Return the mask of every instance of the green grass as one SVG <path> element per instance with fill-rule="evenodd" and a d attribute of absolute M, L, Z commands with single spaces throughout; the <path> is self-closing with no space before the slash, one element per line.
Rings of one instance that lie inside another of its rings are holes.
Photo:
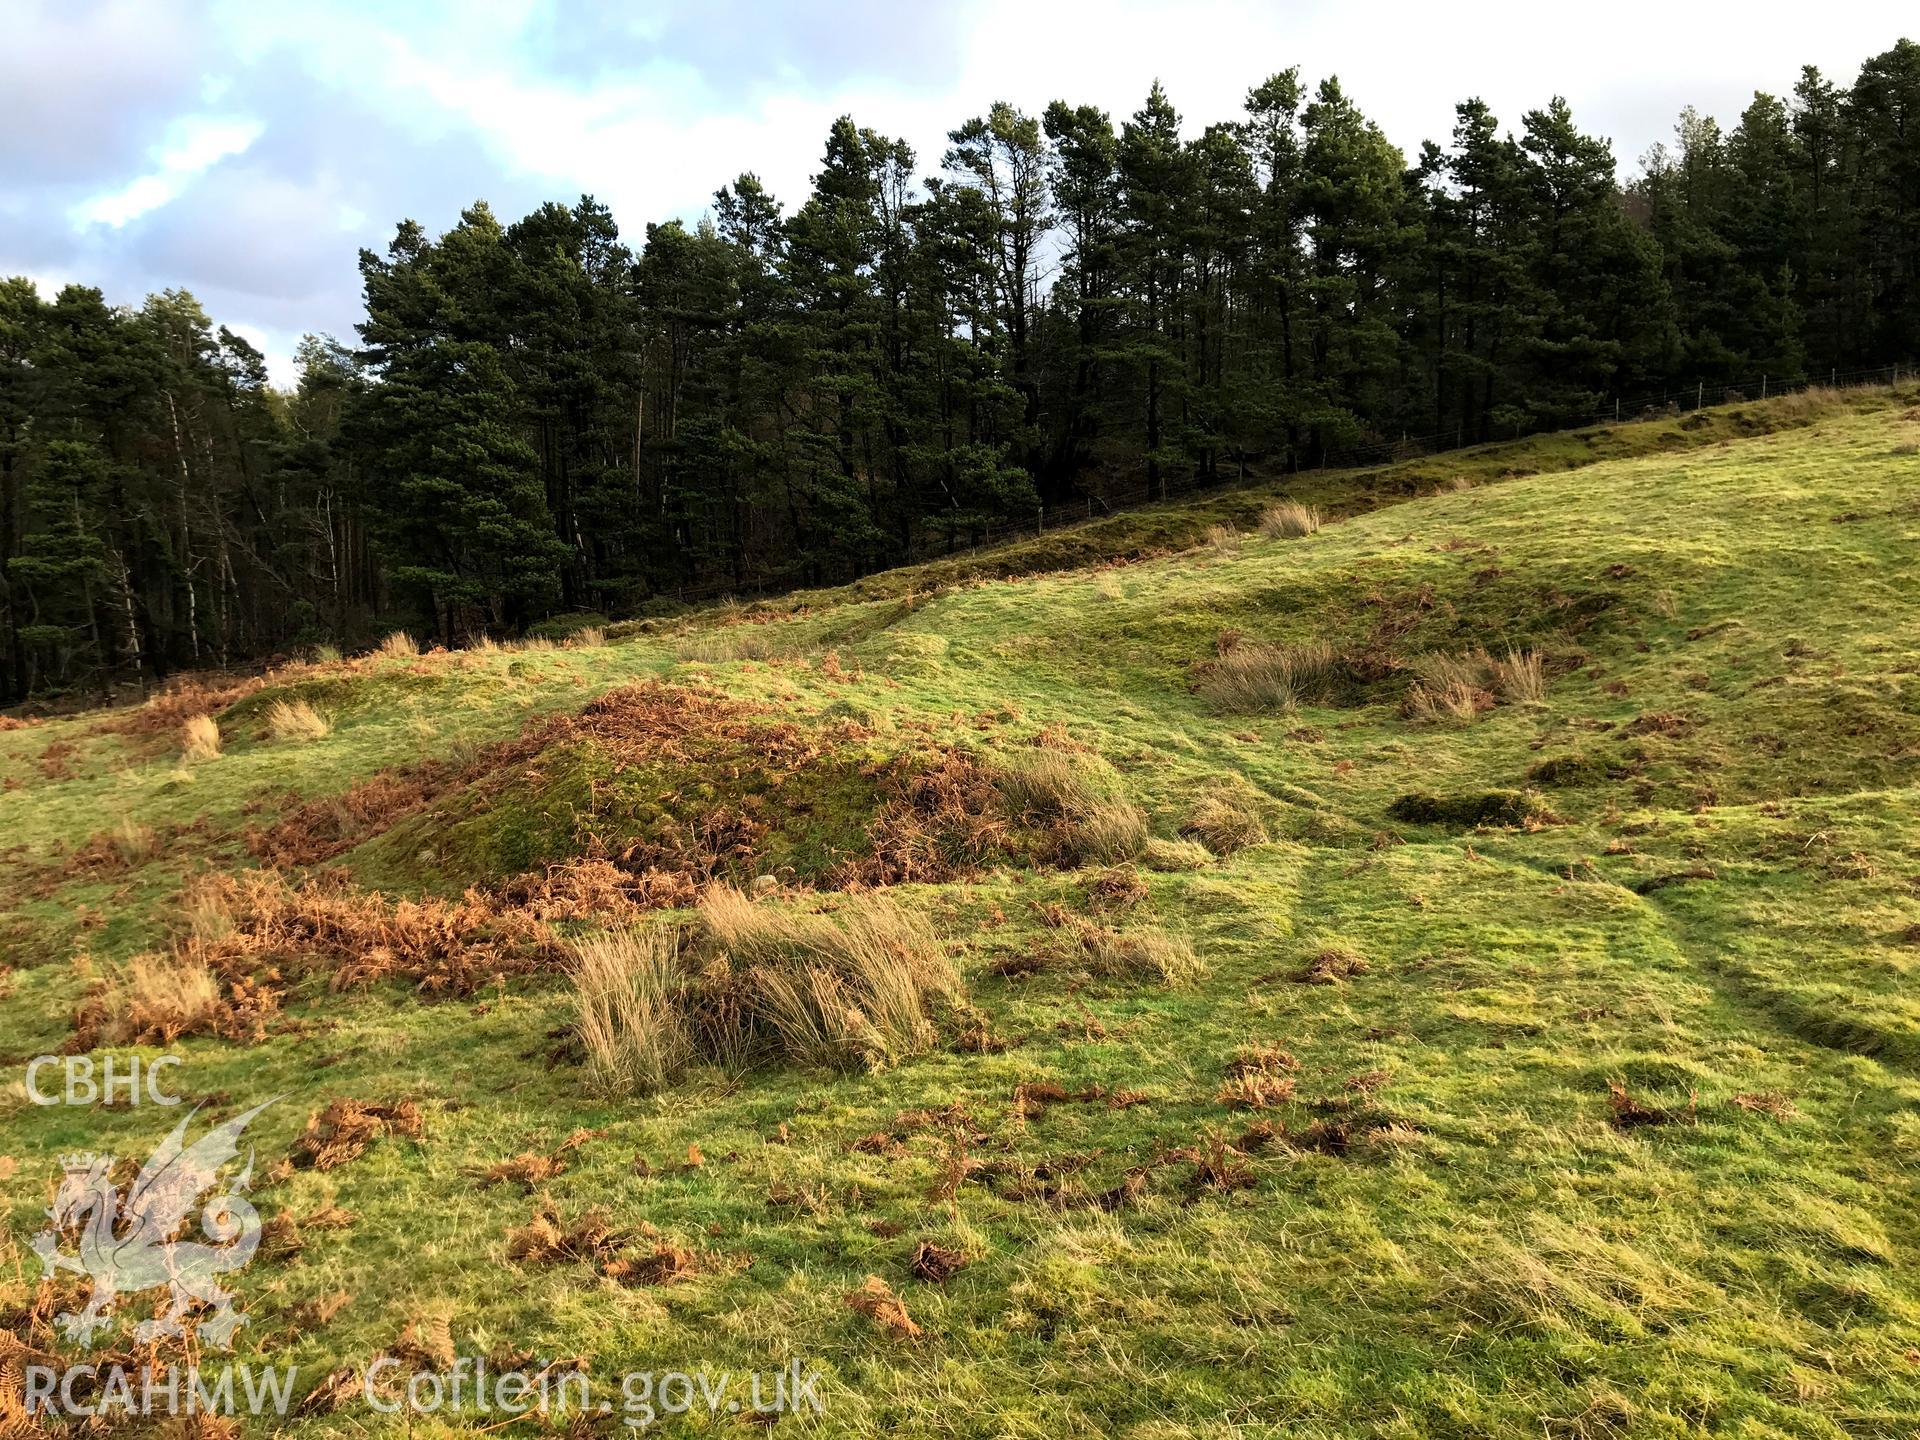
<path fill-rule="evenodd" d="M 601 756 L 501 789 L 461 790 L 339 859 L 360 884 L 448 891 L 571 852 L 586 829 L 643 835 L 712 803 L 766 805 L 779 865 L 816 882 L 860 834 L 878 762 L 939 745 L 1018 769 L 1037 736 L 1097 752 L 1160 843 L 1178 839 L 1208 802 L 1255 821 L 1221 854 L 1138 868 L 1144 898 L 1106 873 L 1008 864 L 951 884 L 894 887 L 951 947 L 969 992 L 935 1052 L 874 1072 L 702 1068 L 648 1100 L 597 1101 L 558 1033 L 573 1008 L 563 977 L 531 975 L 459 1000 L 295 978 L 286 1028 L 259 1045 L 183 1040 L 182 1089 L 226 1115 L 286 1091 L 252 1131 L 264 1174 L 330 1098 L 421 1101 L 425 1139 L 383 1139 L 349 1165 L 262 1184 L 263 1215 L 341 1205 L 357 1219 L 240 1273 L 241 1354 L 300 1364 L 303 1384 L 393 1346 L 410 1320 L 444 1316 L 461 1354 L 585 1355 L 601 1379 L 631 1369 L 820 1367 L 827 1415 L 776 1428 L 820 1435 L 1480 1437 L 1898 1437 L 1920 1432 L 1920 991 L 1920 842 L 1920 461 L 1892 453 L 1920 435 L 1920 394 L 1910 390 L 1712 412 L 1227 493 L 778 603 L 622 628 L 599 649 L 354 662 L 284 679 L 223 715 L 227 753 L 186 767 L 154 737 L 108 733 L 88 714 L 0 733 L 1 1049 L 12 1064 L 61 1044 L 92 974 L 171 935 L 192 873 L 250 863 L 247 831 L 397 763 L 468 759 L 537 718 L 654 676 L 755 702 L 821 738 L 823 760 L 776 796 L 734 748 L 607 774 Z M 596 1206 L 704 1256 L 697 1275 L 670 1286 L 624 1289 L 585 1263 L 513 1264 L 505 1245 L 542 1196 L 474 1177 L 522 1151 L 552 1152 L 581 1126 L 593 1132 L 539 1188 L 564 1218 Z M 58 1152 L 85 1147 L 145 1158 L 178 1112 L 32 1107 L 17 1083 L 0 1096 L 12 1251 L 0 1253 L 0 1313 L 13 1313 Z M 1248 643 L 1331 642 L 1355 663 L 1340 703 L 1221 715 L 1196 689 L 1227 631 Z M 1546 697 L 1439 722 L 1402 713 L 1419 656 L 1541 652 Z M 1049 906 L 1124 933 L 1151 930 L 1192 947 L 1198 967 L 1179 984 L 1092 963 Z M 1249 1046 L 1289 1051 L 1293 1096 L 1253 1113 L 1221 1099 L 1223 1071 Z M 266 740 L 259 716 L 290 691 L 328 713 L 333 733 L 300 746 Z M 923 1333 L 897 1340 L 842 1300 L 871 1273 L 888 1280 Z M 163 837 L 152 859 L 79 870 L 76 851 L 127 820 Z M 1320 533 L 1284 541 L 1251 534 L 1260 509 L 1282 493 L 1321 510 Z M 969 1258 L 944 1286 L 912 1278 L 907 1259 L 924 1238 Z M 298 1430 L 398 1433 L 357 1404 Z M 1266 1120 L 1288 1135 L 1225 1160 L 1215 1148 Z M 1018 1086 L 1138 1095 L 1022 1105 Z M 972 1118 L 959 1132 L 895 1118 L 954 1103 Z M 326 1324 L 302 1321 L 300 1304 L 340 1290 L 353 1297 Z M 1668 1123 L 1616 1124 L 1612 1086 Z M 792 887 L 769 904 L 831 908 L 837 896 Z M 1222 522 L 1249 532 L 1231 550 L 1201 543 Z M 1347 974 L 1315 968 L 1330 949 L 1366 962 Z"/>

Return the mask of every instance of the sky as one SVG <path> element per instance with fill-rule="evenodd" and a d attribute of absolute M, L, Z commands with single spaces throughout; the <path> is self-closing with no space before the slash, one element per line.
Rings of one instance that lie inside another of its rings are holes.
<path fill-rule="evenodd" d="M 1001 98 L 1036 113 L 1055 97 L 1130 115 L 1158 78 L 1192 131 L 1237 115 L 1248 88 L 1294 64 L 1311 85 L 1330 73 L 1407 154 L 1450 133 L 1455 103 L 1478 95 L 1514 130 L 1525 111 L 1564 94 L 1584 130 L 1611 138 L 1625 177 L 1688 103 L 1732 125 L 1756 89 L 1785 95 L 1806 63 L 1845 84 L 1863 59 L 1920 30 L 1911 4 L 1619 3 L 1566 19 L 1546 3 L 1253 3 L 1249 0 L 849 0 L 682 0 L 679 4 L 530 0 L 304 0 L 0 0 L 0 275 L 27 275 L 49 296 L 65 283 L 92 284 L 125 305 L 166 287 L 192 290 L 213 316 L 266 351 L 276 383 L 290 383 L 290 354 L 303 332 L 329 333 L 351 344 L 361 312 L 356 253 L 383 249 L 403 217 L 439 232 L 476 198 L 510 221 L 545 200 L 597 196 L 637 246 L 648 221 L 702 216 L 718 186 L 751 169 L 792 209 L 804 196 L 833 118 L 842 114 L 915 145 L 922 174 L 937 173 L 947 132 Z"/>

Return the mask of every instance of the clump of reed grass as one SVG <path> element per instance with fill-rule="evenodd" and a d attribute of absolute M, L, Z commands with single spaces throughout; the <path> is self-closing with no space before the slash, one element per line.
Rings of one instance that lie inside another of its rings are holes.
<path fill-rule="evenodd" d="M 1314 533 L 1320 528 L 1321 518 L 1314 508 L 1295 501 L 1281 501 L 1267 507 L 1262 513 L 1259 524 L 1262 534 L 1270 538 L 1299 538 Z"/>
<path fill-rule="evenodd" d="M 191 762 L 207 761 L 218 757 L 221 752 L 222 739 L 218 725 L 211 715 L 190 716 L 182 725 L 182 754 L 184 759 Z"/>
<path fill-rule="evenodd" d="M 1181 835 L 1199 841 L 1213 855 L 1226 856 L 1245 848 L 1266 843 L 1270 837 L 1262 819 L 1251 807 L 1233 797 L 1211 792 L 1201 797 L 1180 827 Z"/>
<path fill-rule="evenodd" d="M 168 1043 L 184 1035 L 217 1032 L 225 1009 L 220 983 L 203 960 L 165 954 L 136 954 L 110 978 L 103 994 L 97 998 L 98 1037 L 109 1044 Z"/>
<path fill-rule="evenodd" d="M 303 699 L 285 700 L 277 700 L 269 707 L 265 717 L 269 735 L 276 742 L 304 743 L 325 738 L 331 731 L 330 721 L 309 702 Z"/>
<path fill-rule="evenodd" d="M 1222 556 L 1234 554 L 1239 550 L 1241 537 L 1238 531 L 1231 526 L 1221 523 L 1216 523 L 1208 528 L 1204 536 L 1204 544 Z"/>
<path fill-rule="evenodd" d="M 587 1055 L 587 1082 L 598 1093 L 615 1098 L 630 1098 L 656 1092 L 680 1078 L 695 1052 L 687 1020 L 684 981 L 678 966 L 677 944 L 671 930 L 656 929 L 614 931 L 576 942 L 573 974 L 576 1033 Z"/>
<path fill-rule="evenodd" d="M 1197 689 L 1212 708 L 1223 713 L 1244 713 L 1268 710 L 1291 710 L 1303 704 L 1334 702 L 1350 679 L 1342 654 L 1330 641 L 1315 639 L 1286 645 L 1243 641 L 1228 648 L 1201 671 Z"/>
<path fill-rule="evenodd" d="M 652 1093 L 675 1082 L 697 1061 L 737 1068 L 774 1058 L 827 1069 L 878 1068 L 931 1048 L 935 1039 L 934 1014 L 961 995 L 959 975 L 926 923 L 880 895 L 852 897 L 831 913 L 804 913 L 756 901 L 731 886 L 715 885 L 701 897 L 697 941 L 683 950 L 671 931 L 622 931 L 575 942 L 575 1029 L 587 1054 L 590 1083 L 602 1094 L 622 1097 Z"/>
<path fill-rule="evenodd" d="M 1099 757 L 1048 747 L 1002 758 L 993 777 L 1009 812 L 1021 822 L 1048 831 L 1053 860 L 1064 864 L 1115 863 L 1135 857 L 1146 844 L 1148 833 L 1146 814 L 1121 794 L 1117 775 Z"/>
<path fill-rule="evenodd" d="M 1497 659 L 1481 647 L 1463 654 L 1432 652 L 1415 657 L 1407 666 L 1416 677 L 1401 705 L 1407 718 L 1429 722 L 1469 722 L 1499 704 L 1535 704 L 1544 701 L 1547 689 L 1544 659 L 1537 651 L 1509 648 L 1504 657 Z"/>
<path fill-rule="evenodd" d="M 1071 929 L 1091 973 L 1108 978 L 1147 979 L 1169 987 L 1178 987 L 1206 975 L 1208 968 L 1187 941 L 1154 928 L 1113 929 L 1074 918 Z"/>

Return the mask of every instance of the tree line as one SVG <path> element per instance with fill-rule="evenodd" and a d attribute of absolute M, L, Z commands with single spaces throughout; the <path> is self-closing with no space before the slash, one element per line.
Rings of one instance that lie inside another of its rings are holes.
<path fill-rule="evenodd" d="M 1290 69 L 1250 91 L 1240 114 L 1191 133 L 1157 84 L 1129 118 L 1059 101 L 1032 115 L 1003 103 L 957 127 L 930 171 L 905 142 L 838 120 L 809 193 L 789 210 L 748 173 L 719 190 L 703 220 L 648 225 L 637 251 L 590 196 L 504 223 L 480 202 L 443 235 L 404 221 L 384 253 L 361 252 L 366 311 L 357 348 L 309 336 L 289 392 L 270 387 L 262 355 L 178 291 L 120 310 L 83 286 L 44 300 L 27 280 L 0 281 L 0 700 L 97 688 L 324 643 L 354 643 L 399 623 L 449 644 L 483 631 L 520 632 L 562 614 L 659 612 L 680 594 L 826 583 L 920 558 L 1121 484 L 1149 491 L 1317 464 L 1359 445 L 1419 436 L 1468 443 L 1584 420 L 1621 395 L 1911 361 L 1920 349 L 1920 46 L 1902 39 L 1843 88 L 1807 68 L 1789 98 L 1758 94 L 1730 131 L 1690 109 L 1623 187 L 1613 152 L 1557 99 L 1508 128 L 1479 100 L 1458 105 L 1451 137 L 1407 159 L 1332 78 L 1310 88 Z"/>

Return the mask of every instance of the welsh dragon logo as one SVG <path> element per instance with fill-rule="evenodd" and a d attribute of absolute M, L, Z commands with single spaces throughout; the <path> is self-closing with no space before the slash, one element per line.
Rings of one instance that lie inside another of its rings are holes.
<path fill-rule="evenodd" d="M 147 1161 L 123 1198 L 110 1175 L 116 1156 L 86 1152 L 62 1156 L 63 1179 L 46 1214 L 50 1223 L 31 1242 L 47 1275 L 65 1269 L 88 1275 L 94 1284 L 85 1309 L 56 1316 L 63 1337 L 84 1345 L 110 1322 L 118 1298 L 166 1285 L 170 1302 L 166 1312 L 135 1327 L 136 1342 L 185 1336 L 188 1312 L 198 1302 L 213 1312 L 194 1328 L 203 1341 L 230 1349 L 235 1330 L 247 1321 L 216 1277 L 246 1265 L 259 1245 L 261 1224 L 256 1209 L 243 1195 L 251 1186 L 253 1156 L 249 1147 L 246 1165 L 200 1208 L 199 1224 L 210 1245 L 185 1239 L 187 1220 L 205 1192 L 216 1189 L 222 1168 L 237 1159 L 244 1129 L 274 1101 L 270 1100 L 209 1131 L 190 1146 L 185 1143 L 188 1128 L 200 1106 L 183 1118 Z M 62 1237 L 77 1231 L 77 1254 L 60 1250 Z"/>

